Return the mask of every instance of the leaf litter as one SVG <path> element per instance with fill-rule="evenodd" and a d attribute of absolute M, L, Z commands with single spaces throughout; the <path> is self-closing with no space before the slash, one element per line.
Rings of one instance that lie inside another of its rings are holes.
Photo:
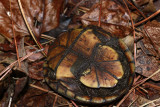
<path fill-rule="evenodd" d="M 85 0 L 56 0 L 52 1 L 48 0 L 42 1 L 44 0 L 21 0 L 23 10 L 27 21 L 35 37 L 43 46 L 46 52 L 51 41 L 47 42 L 48 38 L 54 39 L 59 34 L 71 28 L 75 28 L 80 26 L 95 25 L 100 25 L 104 29 L 121 38 L 125 41 L 131 41 L 127 43 L 132 52 L 135 48 L 136 52 L 135 54 L 136 58 L 136 70 L 135 81 L 128 95 L 126 95 L 122 100 L 110 105 L 111 106 L 139 106 L 143 107 L 156 106 L 160 104 L 160 95 L 159 91 L 160 87 L 160 66 L 160 24 L 159 15 L 160 11 L 159 9 L 160 5 L 159 1 L 145 0 L 134 1 L 126 0 L 127 5 L 131 14 L 129 14 L 123 1 L 117 0 L 95 0 L 91 1 Z M 43 106 L 56 106 L 54 107 L 63 106 L 69 107 L 74 106 L 82 106 L 77 103 L 68 100 L 52 92 L 43 81 L 43 63 L 45 62 L 45 58 L 42 53 L 37 53 L 38 49 L 29 32 L 23 17 L 17 1 L 15 0 L 0 0 L 0 38 L 3 42 L 0 42 L 0 87 L 2 87 L 0 93 L 0 106 L 32 106 L 36 107 Z M 17 61 L 17 57 L 21 58 L 19 59 L 22 66 L 18 66 Z M 15 49 L 16 45 L 18 48 L 18 57 Z M 71 21 L 62 20 L 60 16 L 67 19 Z M 17 40 L 17 44 L 13 43 L 15 38 Z M 135 32 L 136 39 L 133 36 L 133 32 Z M 135 41 L 136 46 L 132 47 Z M 136 27 L 133 30 L 131 26 Z M 133 20 L 134 25 L 131 24 Z M 55 36 L 48 36 L 53 35 Z"/>

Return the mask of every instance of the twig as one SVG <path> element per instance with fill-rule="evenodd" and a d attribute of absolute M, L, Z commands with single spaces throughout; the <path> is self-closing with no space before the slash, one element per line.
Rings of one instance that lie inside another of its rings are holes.
<path fill-rule="evenodd" d="M 127 2 L 135 8 L 145 19 L 147 17 L 135 6 L 129 1 L 127 0 Z"/>
<path fill-rule="evenodd" d="M 139 83 L 131 88 L 128 93 L 128 94 L 124 96 L 124 97 L 117 105 L 117 107 L 119 107 L 123 102 L 130 94 L 135 88 L 142 84 L 149 79 L 155 75 L 160 72 L 160 69 L 158 69 L 158 70 L 148 77 L 144 79 Z"/>
<path fill-rule="evenodd" d="M 138 95 L 134 100 L 135 101 L 132 101 L 128 107 L 131 107 L 134 102 L 138 99 Z"/>
<path fill-rule="evenodd" d="M 13 67 L 18 61 L 17 60 L 12 63 L 7 67 L 5 67 L 7 68 L 3 70 L 0 74 L 0 81 L 10 72 Z M 20 62 L 26 59 L 30 56 L 34 54 L 35 53 L 42 51 L 43 49 L 39 50 L 37 50 L 28 54 L 25 56 L 21 58 L 20 57 Z"/>
<path fill-rule="evenodd" d="M 51 94 L 56 96 L 61 97 L 61 96 L 55 93 L 52 92 L 54 91 L 50 91 L 46 89 L 40 87 L 33 84 L 28 84 L 32 87 L 40 90 Z"/>
<path fill-rule="evenodd" d="M 160 8 L 159 10 L 150 16 L 139 22 L 133 25 L 136 26 L 137 26 L 141 24 L 154 17 L 160 13 Z"/>
<path fill-rule="evenodd" d="M 53 103 L 53 107 L 55 107 L 55 106 L 57 99 L 57 95 L 56 95 Z"/>
<path fill-rule="evenodd" d="M 71 103 L 76 107 L 78 107 L 76 103 L 72 100 L 71 99 Z"/>
<path fill-rule="evenodd" d="M 101 27 L 101 19 L 102 7 L 102 0 L 99 0 L 100 9 L 99 10 L 99 21 L 98 26 Z"/>
<path fill-rule="evenodd" d="M 80 4 L 84 2 L 86 0 L 81 0 L 80 2 L 75 5 L 73 9 L 69 12 L 67 16 L 71 16 L 70 15 L 76 8 L 80 6 Z"/>

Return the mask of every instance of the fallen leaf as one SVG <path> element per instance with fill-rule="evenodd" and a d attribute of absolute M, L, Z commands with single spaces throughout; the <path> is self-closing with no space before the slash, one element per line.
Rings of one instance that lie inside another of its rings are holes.
<path fill-rule="evenodd" d="M 144 30 L 146 32 L 146 36 L 145 34 L 144 37 L 143 42 L 145 47 L 151 54 L 152 55 L 160 58 L 160 34 L 159 36 L 160 32 L 160 22 L 158 22 L 154 20 L 155 21 L 149 22 L 146 24 L 145 23 Z"/>
<path fill-rule="evenodd" d="M 158 62 L 155 57 L 152 57 L 147 55 L 142 52 L 142 50 L 138 50 L 138 52 L 136 58 L 136 66 L 135 64 L 136 68 L 135 72 L 136 72 L 146 77 L 148 77 L 158 70 L 160 67 L 159 63 Z M 159 77 L 160 73 L 158 73 L 158 74 L 152 77 L 151 79 L 155 81 L 159 81 L 160 79 L 160 75 Z"/>
<path fill-rule="evenodd" d="M 129 21 L 130 19 L 128 14 L 124 8 L 120 5 L 117 3 L 110 0 L 105 0 L 105 1 L 103 0 L 102 3 L 102 9 L 100 9 L 100 4 L 98 3 L 92 6 L 92 8 L 82 16 L 81 15 L 81 20 L 84 25 L 90 25 L 88 24 L 98 25 L 99 19 L 99 14 L 101 10 L 101 25 L 103 26 L 100 26 L 106 30 L 106 31 L 111 32 L 116 35 L 118 36 L 118 35 L 122 34 L 124 37 L 124 35 L 128 35 L 131 31 L 128 29 L 130 29 L 129 26 Z"/>
<path fill-rule="evenodd" d="M 58 26 L 59 22 L 59 17 L 61 8 L 60 8 L 63 4 L 63 0 L 49 1 L 51 0 L 45 0 L 45 2 L 42 1 L 44 0 L 21 0 L 23 10 L 28 23 L 31 29 L 37 38 L 39 38 L 41 33 L 44 32 L 48 31 Z M 16 37 L 17 36 L 25 36 L 30 34 L 27 29 L 20 11 L 19 6 L 17 0 L 11 0 L 11 4 L 9 0 L 0 0 L 0 33 L 10 38 L 14 37 L 13 36 L 12 26 L 14 27 Z M 13 21 L 13 24 L 15 25 L 12 25 L 12 21 Z M 10 8 L 11 6 L 11 10 L 10 12 Z"/>

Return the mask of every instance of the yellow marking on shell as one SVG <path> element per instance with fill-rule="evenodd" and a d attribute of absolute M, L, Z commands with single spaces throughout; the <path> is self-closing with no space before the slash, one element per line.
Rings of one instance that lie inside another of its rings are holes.
<path fill-rule="evenodd" d="M 54 70 L 57 64 L 61 58 L 63 54 L 61 54 L 57 56 L 53 59 L 48 61 L 50 62 L 47 63 L 50 63 L 48 64 L 50 68 Z"/>
<path fill-rule="evenodd" d="M 123 68 L 120 61 L 115 61 L 113 62 L 105 62 L 101 63 L 101 67 L 105 68 L 106 71 L 108 71 L 114 75 L 119 79 L 123 77 L 124 73 Z"/>
<path fill-rule="evenodd" d="M 128 62 L 134 61 L 133 60 L 132 53 L 128 51 L 126 52 L 125 53 L 125 54 L 127 58 Z"/>
<path fill-rule="evenodd" d="M 86 72 L 90 72 L 88 75 L 84 75 L 80 77 L 80 80 L 85 86 L 94 88 L 98 88 L 98 83 L 95 71 L 95 68 L 92 68 L 91 72 L 89 68 L 88 70 L 87 68 L 88 71 Z"/>
<path fill-rule="evenodd" d="M 71 73 L 70 69 L 73 64 L 74 64 L 77 59 L 77 56 L 72 53 L 69 53 L 62 61 L 60 64 L 57 69 L 56 78 L 58 79 L 62 79 L 63 81 L 63 78 L 75 78 L 73 74 Z"/>
<path fill-rule="evenodd" d="M 134 61 L 134 59 L 132 53 L 130 51 L 126 51 L 125 54 L 127 58 L 128 62 Z M 125 51 L 127 48 L 128 50 L 128 48 L 124 42 L 120 39 L 119 38 L 119 43 L 122 50 Z"/>
<path fill-rule="evenodd" d="M 107 101 L 111 101 L 115 100 L 118 96 L 114 95 L 116 96 L 109 96 L 105 97 L 106 102 Z"/>
<path fill-rule="evenodd" d="M 60 46 L 55 47 L 57 48 L 52 49 L 52 51 L 48 53 L 47 61 L 48 59 L 48 61 L 52 58 L 61 53 L 65 50 L 65 48 Z"/>
<path fill-rule="evenodd" d="M 134 63 L 130 63 L 130 67 L 132 75 L 135 71 L 135 64 Z"/>
<path fill-rule="evenodd" d="M 59 39 L 60 45 L 65 46 L 67 45 L 68 37 L 69 36 L 69 32 L 66 32 L 62 33 L 59 37 Z"/>
<path fill-rule="evenodd" d="M 93 49 L 96 44 L 101 42 L 92 31 L 92 29 L 89 29 L 87 30 L 83 33 L 82 34 L 78 40 L 75 44 L 73 48 L 73 50 L 74 50 L 83 54 L 86 56 L 90 56 L 92 53 Z"/>
<path fill-rule="evenodd" d="M 67 96 L 71 98 L 74 98 L 75 96 L 75 95 L 72 91 L 68 90 L 67 89 L 66 94 Z"/>
<path fill-rule="evenodd" d="M 128 85 L 132 85 L 130 84 L 133 82 L 133 78 L 134 77 L 130 76 L 128 81 Z"/>
<path fill-rule="evenodd" d="M 69 47 L 70 46 L 79 34 L 82 30 L 83 29 L 76 29 L 72 31 L 71 31 L 70 35 L 68 36 L 70 36 L 68 42 Z"/>
<path fill-rule="evenodd" d="M 108 61 L 117 60 L 118 58 L 118 53 L 112 48 L 108 46 L 104 46 L 106 45 L 102 46 L 100 44 L 98 51 L 98 55 L 96 59 L 99 61 Z"/>
<path fill-rule="evenodd" d="M 48 82 L 46 82 L 50 84 L 48 85 L 54 90 L 56 90 L 57 85 L 56 84 L 51 82 L 52 83 Z"/>
<path fill-rule="evenodd" d="M 77 95 L 75 99 L 80 100 L 78 101 L 90 102 L 90 97 L 88 96 L 79 96 Z"/>
<path fill-rule="evenodd" d="M 64 95 L 65 93 L 65 89 L 63 89 L 60 87 L 58 87 L 58 92 Z"/>
<path fill-rule="evenodd" d="M 93 88 L 98 88 L 102 87 L 106 88 L 107 87 L 113 87 L 119 82 L 109 74 L 105 72 L 102 72 L 97 69 L 94 69 L 96 68 L 92 66 L 90 71 L 90 69 L 87 69 L 87 73 L 88 71 L 89 73 L 80 77 L 80 80 L 85 86 Z"/>
<path fill-rule="evenodd" d="M 71 86 L 75 86 L 72 84 L 73 85 L 69 85 L 61 81 L 60 82 L 61 84 L 69 90 L 73 91 L 75 89 Z"/>
<path fill-rule="evenodd" d="M 114 87 L 118 82 L 118 80 L 117 80 L 111 76 L 111 75 L 106 72 L 104 72 L 98 71 L 97 73 L 99 81 L 99 87 L 107 88 L 110 87 Z"/>
<path fill-rule="evenodd" d="M 91 101 L 93 103 L 104 103 L 105 101 L 105 99 L 100 97 L 93 97 Z"/>
<path fill-rule="evenodd" d="M 88 75 L 86 74 L 90 73 L 91 70 L 89 68 L 82 73 L 84 75 Z"/>

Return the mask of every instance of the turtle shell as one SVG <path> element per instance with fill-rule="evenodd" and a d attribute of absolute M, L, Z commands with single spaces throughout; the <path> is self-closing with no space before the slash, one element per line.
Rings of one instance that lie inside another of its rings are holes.
<path fill-rule="evenodd" d="M 66 32 L 60 35 L 50 47 L 49 50 L 47 60 L 48 61 L 44 68 L 44 73 L 45 79 L 47 83 L 53 90 L 66 97 L 73 100 L 88 103 L 97 103 L 97 104 L 110 102 L 115 100 L 125 94 L 129 89 L 132 84 L 134 73 L 134 61 L 131 53 L 123 41 L 100 28 L 95 26 L 89 26 L 83 29 L 77 29 Z"/>

